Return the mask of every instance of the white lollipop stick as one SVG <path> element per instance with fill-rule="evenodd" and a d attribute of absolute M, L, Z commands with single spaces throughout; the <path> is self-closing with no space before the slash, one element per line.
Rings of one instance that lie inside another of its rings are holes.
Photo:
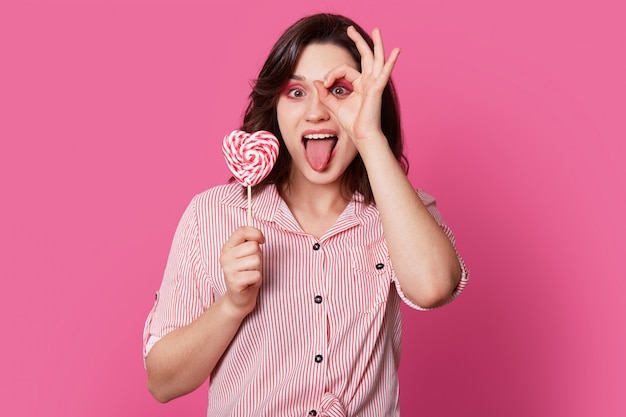
<path fill-rule="evenodd" d="M 266 131 L 258 131 L 251 134 L 237 130 L 224 137 L 222 149 L 229 169 L 237 181 L 248 189 L 248 226 L 252 226 L 251 211 L 251 187 L 261 182 L 270 172 L 278 157 L 279 145 L 277 138 L 271 133 Z"/>
<path fill-rule="evenodd" d="M 251 210 L 251 200 L 252 202 L 251 193 L 251 186 L 249 185 L 247 186 L 248 204 L 247 222 L 247 226 L 251 226 L 252 225 Z"/>

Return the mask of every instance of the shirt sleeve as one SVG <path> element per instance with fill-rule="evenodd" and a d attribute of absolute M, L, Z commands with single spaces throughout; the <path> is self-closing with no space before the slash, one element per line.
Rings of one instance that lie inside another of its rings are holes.
<path fill-rule="evenodd" d="M 189 324 L 198 317 L 209 307 L 213 300 L 211 287 L 208 276 L 202 262 L 199 232 L 196 207 L 198 198 L 194 198 L 185 211 L 179 223 L 175 233 L 160 289 L 156 292 L 155 303 L 146 320 L 143 335 L 143 348 L 144 360 L 154 341 L 164 336 L 171 331 Z"/>
<path fill-rule="evenodd" d="M 457 286 L 447 301 L 443 305 L 450 303 L 452 301 L 462 292 L 466 285 L 469 277 L 469 272 L 462 257 L 459 254 L 456 248 L 456 242 L 451 229 L 445 224 L 441 215 L 436 206 L 436 200 L 431 196 L 422 190 L 417 190 L 418 195 L 430 214 L 441 228 L 452 244 L 457 255 L 461 269 L 461 278 Z M 394 280 L 397 292 L 404 303 L 417 310 L 432 310 L 429 308 L 421 307 L 409 300 L 404 294 L 398 280 L 396 279 L 394 273 Z"/>

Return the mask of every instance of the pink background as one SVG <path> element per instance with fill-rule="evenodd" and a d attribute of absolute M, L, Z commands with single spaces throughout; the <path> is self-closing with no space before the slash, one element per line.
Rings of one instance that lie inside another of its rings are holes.
<path fill-rule="evenodd" d="M 147 393 L 141 355 L 141 331 L 159 284 L 176 224 L 191 196 L 229 177 L 219 147 L 222 136 L 239 125 L 250 85 L 274 40 L 296 18 L 318 11 L 344 12 L 369 30 L 380 25 L 388 46 L 404 48 L 394 75 L 398 87 L 414 184 L 435 195 L 472 273 L 469 288 L 454 304 L 430 314 L 405 310 L 404 354 L 401 369 L 401 404 L 405 416 L 588 416 L 623 417 L 626 413 L 625 203 L 626 17 L 622 0 L 555 0 L 325 1 L 303 5 L 295 1 L 79 0 L 29 1 L 0 5 L 0 159 L 2 288 L 0 292 L 0 414 L 8 416 L 205 416 L 206 388 L 163 406 Z"/>

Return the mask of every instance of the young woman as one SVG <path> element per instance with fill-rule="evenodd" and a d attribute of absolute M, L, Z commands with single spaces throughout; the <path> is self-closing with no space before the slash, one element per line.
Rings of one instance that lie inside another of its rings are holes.
<path fill-rule="evenodd" d="M 270 130 L 280 141 L 279 159 L 269 176 L 256 188 L 252 210 L 255 227 L 245 227 L 247 200 L 240 184 L 218 186 L 196 196 L 186 210 L 177 229 L 157 301 L 147 320 L 143 344 L 149 389 L 158 401 L 167 401 L 193 391 L 210 377 L 208 416 L 399 416 L 397 373 L 401 332 L 400 300 L 417 309 L 431 309 L 452 300 L 464 287 L 468 274 L 454 247 L 452 233 L 444 224 L 430 196 L 414 189 L 407 179 L 397 102 L 390 76 L 400 50 L 393 49 L 386 60 L 380 30 L 373 30 L 373 41 L 357 24 L 342 16 L 321 14 L 303 18 L 288 29 L 275 44 L 253 88 L 242 131 Z"/>

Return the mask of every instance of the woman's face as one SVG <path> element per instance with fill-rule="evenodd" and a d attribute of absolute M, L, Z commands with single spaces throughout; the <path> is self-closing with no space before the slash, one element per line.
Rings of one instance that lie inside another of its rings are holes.
<path fill-rule="evenodd" d="M 314 184 L 324 184 L 339 183 L 342 175 L 358 153 L 352 141 L 345 133 L 332 113 L 319 99 L 317 90 L 312 81 L 322 81 L 331 70 L 343 64 L 358 68 L 357 64 L 346 49 L 332 44 L 311 44 L 302 49 L 291 76 L 277 101 L 277 118 L 280 131 L 292 160 L 290 181 L 304 180 Z M 346 97 L 352 92 L 352 86 L 345 81 L 337 83 L 328 90 L 339 98 Z"/>

